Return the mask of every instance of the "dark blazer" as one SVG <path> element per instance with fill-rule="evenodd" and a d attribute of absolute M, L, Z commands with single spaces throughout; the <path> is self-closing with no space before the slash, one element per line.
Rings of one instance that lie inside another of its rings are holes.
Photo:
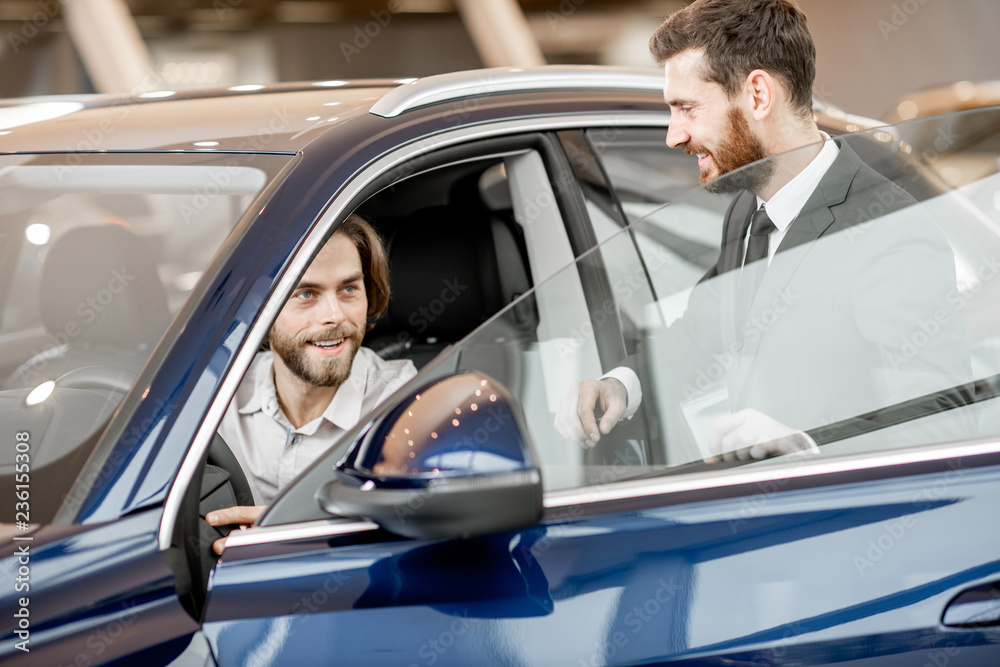
<path fill-rule="evenodd" d="M 839 439 L 887 419 L 899 419 L 898 404 L 929 396 L 946 407 L 967 397 L 943 391 L 971 380 L 971 363 L 964 321 L 947 298 L 956 290 L 954 255 L 944 236 L 909 194 L 864 164 L 847 144 L 839 141 L 838 156 L 782 240 L 751 304 L 738 303 L 743 243 L 757 199 L 748 191 L 737 196 L 726 214 L 719 260 L 692 291 L 685 316 L 646 342 L 650 374 L 668 373 L 666 383 L 657 378 L 657 399 L 681 403 L 697 398 L 716 379 L 724 377 L 731 411 L 752 407 L 794 428 L 809 431 L 819 441 Z M 891 415 L 884 410 L 897 405 Z"/>

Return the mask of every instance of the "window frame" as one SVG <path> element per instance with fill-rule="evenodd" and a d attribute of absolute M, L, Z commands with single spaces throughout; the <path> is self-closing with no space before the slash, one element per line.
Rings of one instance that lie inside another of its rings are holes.
<path fill-rule="evenodd" d="M 204 459 L 211 441 L 226 410 L 270 327 L 297 282 L 329 233 L 369 197 L 388 185 L 411 165 L 422 165 L 419 159 L 433 160 L 431 154 L 444 157 L 449 149 L 459 151 L 477 141 L 498 140 L 507 153 L 517 146 L 511 144 L 512 136 L 541 136 L 555 130 L 607 125 L 621 122 L 620 116 L 608 113 L 510 120 L 452 130 L 411 142 L 375 160 L 362 169 L 343 187 L 313 224 L 312 229 L 286 264 L 284 271 L 268 300 L 263 304 L 202 420 L 168 492 L 158 533 L 158 544 L 161 551 L 169 551 L 186 492 Z M 644 112 L 629 117 L 629 124 L 643 126 L 662 125 L 664 115 Z M 580 223 L 579 217 L 562 213 L 566 227 Z"/>

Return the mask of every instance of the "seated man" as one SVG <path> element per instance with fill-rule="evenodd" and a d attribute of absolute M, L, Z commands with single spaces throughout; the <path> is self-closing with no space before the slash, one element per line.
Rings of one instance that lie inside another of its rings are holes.
<path fill-rule="evenodd" d="M 240 506 L 209 512 L 206 520 L 213 525 L 252 524 L 280 490 L 388 396 L 417 373 L 410 360 L 384 361 L 369 349 L 361 347 L 364 335 L 387 305 L 389 297 L 388 264 L 382 242 L 372 226 L 354 214 L 340 226 L 313 260 L 274 322 L 262 351 L 254 359 L 218 429 L 243 467 L 254 494 L 254 506 Z M 224 538 L 215 542 L 215 553 L 223 553 Z"/>

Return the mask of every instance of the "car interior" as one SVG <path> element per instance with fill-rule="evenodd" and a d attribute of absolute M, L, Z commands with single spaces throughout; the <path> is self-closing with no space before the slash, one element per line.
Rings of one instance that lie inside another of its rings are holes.
<path fill-rule="evenodd" d="M 31 467 L 33 481 L 54 491 L 32 498 L 31 521 L 38 524 L 52 521 L 108 423 L 171 320 L 241 213 L 266 181 L 262 170 L 233 167 L 232 193 L 205 201 L 197 224 L 184 224 L 182 212 L 192 203 L 194 186 L 205 181 L 208 165 L 187 166 L 181 156 L 174 167 L 143 164 L 143 157 L 94 159 L 92 164 L 63 164 L 40 158 L 7 166 L 0 174 L 0 191 L 6 192 L 0 212 L 0 302 L 4 307 L 0 327 L 0 419 L 12 432 L 26 430 L 32 434 Z M 13 485 L 15 464 L 13 451 L 0 459 L 0 483 Z M 164 183 L 163 169 L 172 167 L 176 178 Z"/>
<path fill-rule="evenodd" d="M 366 335 L 364 344 L 386 359 L 410 359 L 419 369 L 532 288 L 531 270 L 521 227 L 515 220 L 502 156 L 456 158 L 450 155 L 436 156 L 396 181 L 376 184 L 376 191 L 353 211 L 371 223 L 383 238 L 389 259 L 391 295 L 387 310 Z M 211 544 L 234 527 L 211 527 L 203 519 L 208 512 L 238 504 L 253 504 L 249 484 L 236 459 L 222 438 L 216 434 L 199 475 L 188 491 L 175 533 L 176 544 L 193 578 L 179 589 L 193 614 L 200 609 L 210 573 L 216 560 Z M 528 300 L 514 308 L 515 317 L 499 329 L 493 340 L 480 342 L 473 350 L 478 368 L 512 388 L 522 382 L 522 364 L 518 338 L 533 333 L 538 319 L 533 303 Z M 310 490 L 307 501 L 311 514 L 319 512 Z M 183 535 L 198 534 L 198 540 L 183 539 Z"/>

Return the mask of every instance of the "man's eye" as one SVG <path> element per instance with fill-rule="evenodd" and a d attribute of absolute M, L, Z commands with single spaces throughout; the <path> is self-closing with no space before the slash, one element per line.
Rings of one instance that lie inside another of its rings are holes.
<path fill-rule="evenodd" d="M 314 292 L 308 290 L 304 290 L 296 294 L 296 298 L 304 299 L 308 299 L 314 297 Z"/>
<path fill-rule="evenodd" d="M 343 291 L 348 294 L 352 294 L 358 291 L 358 287 L 354 285 L 349 285 L 344 287 Z"/>

